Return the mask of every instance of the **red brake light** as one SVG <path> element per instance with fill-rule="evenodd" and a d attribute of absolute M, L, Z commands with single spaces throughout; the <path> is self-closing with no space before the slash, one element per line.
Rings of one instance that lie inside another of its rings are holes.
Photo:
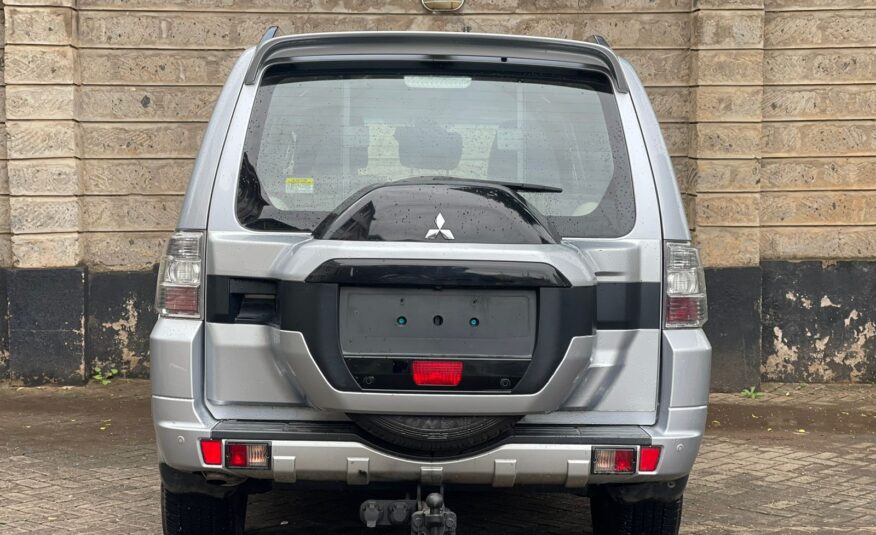
<path fill-rule="evenodd" d="M 639 472 L 651 472 L 656 471 L 659 462 L 661 451 L 661 447 L 657 446 L 652 446 L 648 447 L 643 447 L 640 449 Z"/>
<path fill-rule="evenodd" d="M 412 366 L 413 378 L 416 385 L 421 386 L 458 386 L 462 378 L 463 364 L 461 361 L 414 361 Z"/>
<path fill-rule="evenodd" d="M 633 472 L 635 468 L 635 450 L 618 450 L 615 452 L 614 467 L 614 471 L 620 473 Z"/>
<path fill-rule="evenodd" d="M 248 466 L 248 457 L 247 446 L 244 444 L 230 444 L 226 446 L 227 462 L 227 466 L 232 467 L 244 468 Z"/>
<path fill-rule="evenodd" d="M 672 324 L 691 324 L 699 322 L 702 316 L 701 305 L 701 299 L 696 297 L 687 297 L 682 296 L 678 297 L 670 297 L 667 299 L 666 322 Z"/>
<path fill-rule="evenodd" d="M 222 445 L 221 440 L 201 440 L 200 443 L 201 450 L 204 463 L 208 465 L 214 465 L 221 466 L 222 462 Z"/>
<path fill-rule="evenodd" d="M 635 472 L 636 464 L 636 451 L 633 449 L 620 449 L 598 448 L 593 450 L 592 472 L 595 474 L 607 474 L 630 473 Z"/>
<path fill-rule="evenodd" d="M 235 468 L 264 469 L 270 468 L 270 447 L 268 443 L 230 443 L 226 445 L 226 466 Z"/>
<path fill-rule="evenodd" d="M 195 315 L 199 314 L 199 289 L 195 287 L 168 287 L 164 289 L 164 305 L 167 310 L 171 310 L 178 314 L 188 314 Z"/>

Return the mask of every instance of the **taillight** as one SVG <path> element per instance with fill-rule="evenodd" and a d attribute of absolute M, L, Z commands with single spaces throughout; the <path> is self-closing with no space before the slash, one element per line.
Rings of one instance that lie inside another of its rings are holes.
<path fill-rule="evenodd" d="M 413 378 L 416 385 L 421 386 L 456 386 L 461 382 L 463 367 L 462 361 L 414 361 L 412 365 Z"/>
<path fill-rule="evenodd" d="M 665 310 L 664 325 L 666 329 L 679 328 L 693 328 L 700 327 L 707 321 L 707 302 L 704 273 L 697 248 L 688 243 L 680 242 L 667 242 L 665 249 Z"/>
<path fill-rule="evenodd" d="M 165 254 L 161 261 L 156 292 L 156 309 L 161 316 L 191 318 L 201 318 L 201 295 L 203 263 L 202 253 L 203 233 L 183 231 L 174 233 L 168 241 Z"/>
<path fill-rule="evenodd" d="M 597 448 L 593 450 L 592 467 L 592 473 L 597 474 L 616 474 L 633 473 L 636 469 L 636 449 L 631 449 Z"/>
<path fill-rule="evenodd" d="M 270 451 L 267 443 L 228 443 L 226 446 L 226 467 L 234 468 L 263 469 L 270 467 Z"/>

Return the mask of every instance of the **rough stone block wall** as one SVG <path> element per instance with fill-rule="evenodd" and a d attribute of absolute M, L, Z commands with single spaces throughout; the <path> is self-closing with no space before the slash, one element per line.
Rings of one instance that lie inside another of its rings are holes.
<path fill-rule="evenodd" d="M 225 77 L 240 51 L 255 44 L 267 26 L 278 24 L 283 33 L 352 30 L 423 30 L 496 32 L 582 39 L 593 33 L 604 35 L 618 52 L 635 65 L 649 92 L 671 152 L 692 230 L 708 267 L 712 319 L 707 330 L 715 347 L 715 387 L 729 389 L 761 380 L 863 381 L 876 379 L 875 313 L 854 300 L 856 287 L 841 284 L 843 274 L 867 274 L 876 252 L 876 10 L 872 0 L 469 0 L 459 15 L 431 15 L 415 0 L 6 0 L 4 14 L 3 131 L 0 136 L 0 280 L 0 308 L 14 307 L 11 296 L 40 291 L 25 272 L 49 270 L 75 286 L 69 295 L 82 295 L 83 318 L 77 329 L 58 319 L 46 335 L 62 354 L 40 360 L 8 350 L 44 333 L 0 323 L 0 373 L 22 381 L 83 381 L 94 366 L 116 366 L 133 375 L 147 375 L 153 270 L 164 240 L 173 227 L 204 127 Z M 52 317 L 53 307 L 36 298 L 31 306 Z M 822 308 L 823 296 L 836 306 Z"/>

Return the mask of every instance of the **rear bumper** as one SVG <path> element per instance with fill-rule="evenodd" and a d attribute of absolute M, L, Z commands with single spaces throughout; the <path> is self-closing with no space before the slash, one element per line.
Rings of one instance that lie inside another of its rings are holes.
<path fill-rule="evenodd" d="M 597 484 L 676 480 L 690 473 L 700 444 L 706 416 L 706 407 L 669 410 L 672 427 L 604 426 L 525 426 L 514 436 L 483 451 L 458 458 L 434 460 L 398 454 L 381 448 L 351 430 L 354 426 L 341 423 L 296 428 L 294 424 L 281 424 L 262 422 L 237 423 L 233 422 L 199 425 L 197 421 L 185 422 L 179 418 L 186 412 L 196 420 L 198 416 L 193 401 L 153 396 L 153 408 L 161 460 L 179 471 L 216 473 L 289 483 L 308 481 L 337 482 L 353 485 L 366 485 L 377 482 L 483 485 L 506 487 L 519 485 L 559 486 L 573 489 Z M 234 470 L 203 464 L 197 442 L 204 438 L 216 438 L 233 442 L 266 441 L 271 445 L 272 465 L 271 470 Z M 651 444 L 663 446 L 663 452 L 656 472 L 619 475 L 591 475 L 591 459 L 594 446 L 616 446 L 638 448 Z M 538 434 L 537 429 L 554 429 L 546 436 Z"/>
<path fill-rule="evenodd" d="M 663 331 L 659 408 L 655 424 L 643 426 L 605 425 L 583 425 L 587 410 L 558 411 L 551 413 L 550 425 L 579 430 L 575 440 L 518 437 L 512 442 L 495 444 L 489 449 L 457 459 L 422 459 L 391 452 L 354 434 L 296 436 L 276 432 L 277 421 L 289 419 L 265 411 L 258 419 L 276 422 L 251 422 L 231 434 L 232 422 L 216 420 L 203 404 L 202 361 L 195 357 L 203 344 L 203 323 L 185 323 L 168 323 L 167 328 L 180 330 L 183 335 L 153 338 L 154 371 L 152 406 L 160 460 L 176 470 L 193 473 L 208 472 L 287 482 L 327 481 L 362 485 L 377 482 L 436 482 L 503 486 L 516 485 L 558 485 L 575 488 L 596 484 L 623 483 L 676 480 L 690 473 L 705 430 L 711 348 L 701 330 Z M 205 465 L 200 456 L 198 441 L 207 438 L 220 438 L 224 440 L 268 440 L 271 444 L 274 463 L 271 470 L 245 472 Z M 593 448 L 598 445 L 639 447 L 650 444 L 662 446 L 663 452 L 656 472 L 619 476 L 591 475 L 590 464 Z M 344 419 L 341 413 L 320 413 L 333 420 Z M 620 416 L 613 423 L 624 424 L 624 417 Z M 630 443 L 630 429 L 637 438 Z"/>

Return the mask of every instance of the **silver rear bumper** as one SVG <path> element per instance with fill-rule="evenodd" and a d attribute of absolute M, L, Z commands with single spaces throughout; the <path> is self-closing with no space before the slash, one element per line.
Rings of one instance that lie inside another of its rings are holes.
<path fill-rule="evenodd" d="M 690 474 L 705 429 L 709 379 L 710 345 L 701 330 L 663 331 L 659 409 L 654 426 L 634 426 L 649 438 L 646 442 L 663 448 L 660 464 L 655 472 L 621 476 L 598 476 L 589 474 L 593 444 L 612 446 L 611 439 L 623 425 L 588 425 L 601 436 L 597 443 L 577 442 L 573 444 L 515 442 L 460 459 L 433 461 L 405 458 L 354 440 L 287 440 L 282 437 L 271 440 L 274 463 L 271 471 L 239 472 L 203 464 L 198 445 L 200 439 L 211 438 L 219 423 L 204 406 L 201 359 L 195 358 L 203 344 L 203 324 L 191 322 L 185 325 L 169 322 L 166 328 L 184 330 L 184 335 L 153 339 L 154 378 L 152 404 L 160 461 L 177 470 L 187 472 L 216 472 L 282 481 L 329 481 L 363 484 L 381 481 L 441 482 L 503 486 L 518 485 L 560 485 L 574 488 L 597 483 L 673 480 Z M 552 424 L 588 424 L 579 417 L 588 411 L 558 411 L 550 414 Z M 325 419 L 344 419 L 343 414 L 325 412 Z M 288 418 L 273 417 L 257 419 L 287 421 Z M 237 435 L 234 440 L 246 440 L 245 436 Z M 617 446 L 627 446 L 629 442 L 620 441 Z M 254 432 L 252 439 L 261 438 Z"/>
<path fill-rule="evenodd" d="M 656 472 L 617 476 L 592 475 L 590 466 L 593 444 L 557 444 L 523 443 L 504 444 L 487 451 L 458 459 L 431 461 L 404 457 L 355 441 L 261 439 L 256 427 L 250 439 L 271 443 L 272 470 L 233 470 L 204 464 L 199 453 L 198 440 L 215 437 L 211 424 L 199 426 L 200 417 L 193 401 L 154 396 L 152 402 L 161 461 L 178 470 L 192 472 L 209 472 L 274 480 L 280 482 L 317 481 L 345 482 L 351 485 L 365 485 L 375 482 L 406 482 L 430 484 L 465 484 L 507 487 L 518 485 L 544 485 L 577 488 L 596 483 L 673 480 L 689 474 L 699 448 L 706 416 L 706 407 L 670 410 L 670 427 L 638 427 L 648 443 L 664 447 Z M 599 446 L 633 447 L 619 427 L 601 426 L 593 429 L 601 432 Z M 231 441 L 246 442 L 246 435 L 239 435 Z M 611 444 L 612 431 L 617 434 L 617 444 Z M 186 422 L 186 415 L 195 420 Z"/>
<path fill-rule="evenodd" d="M 445 484 L 472 484 L 510 487 L 516 484 L 563 485 L 570 487 L 585 486 L 590 470 L 590 447 L 573 445 L 506 445 L 485 453 L 463 459 L 441 462 L 425 462 L 395 457 L 354 442 L 273 442 L 273 479 L 282 482 L 295 482 L 299 479 L 315 481 L 345 481 L 350 485 L 364 485 L 379 481 L 420 483 L 434 485 Z"/>

